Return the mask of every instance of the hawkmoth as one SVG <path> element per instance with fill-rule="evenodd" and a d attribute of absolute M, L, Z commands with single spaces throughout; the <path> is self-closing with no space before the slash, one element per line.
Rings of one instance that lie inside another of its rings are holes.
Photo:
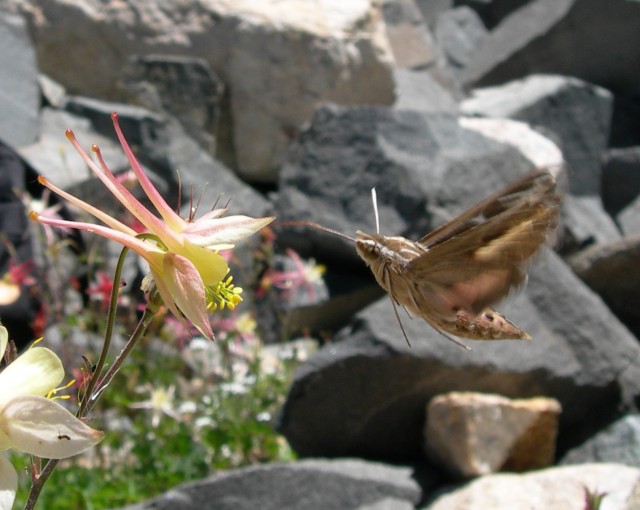
<path fill-rule="evenodd" d="M 390 296 L 395 313 L 405 338 L 409 342 L 395 305 L 402 306 L 409 314 L 422 318 L 436 330 L 460 346 L 469 348 L 452 337 L 479 340 L 531 339 L 527 333 L 490 307 L 526 281 L 525 266 L 553 234 L 557 226 L 561 197 L 557 190 L 556 176 L 547 168 L 523 176 L 417 241 L 412 241 L 403 237 L 357 231 L 355 239 L 327 228 L 323 229 L 354 241 L 358 254 L 369 267 L 378 283 Z"/>

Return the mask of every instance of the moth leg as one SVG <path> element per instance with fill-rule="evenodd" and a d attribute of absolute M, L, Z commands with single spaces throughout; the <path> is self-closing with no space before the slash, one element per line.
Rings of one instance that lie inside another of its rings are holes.
<path fill-rule="evenodd" d="M 406 333 L 398 312 L 397 310 L 396 301 L 393 297 L 393 293 L 391 284 L 391 280 L 389 277 L 389 273 L 387 268 L 385 265 L 384 270 L 384 277 L 386 285 L 394 313 L 394 314 L 402 332 L 405 339 L 409 347 L 411 347 L 411 344 Z"/>

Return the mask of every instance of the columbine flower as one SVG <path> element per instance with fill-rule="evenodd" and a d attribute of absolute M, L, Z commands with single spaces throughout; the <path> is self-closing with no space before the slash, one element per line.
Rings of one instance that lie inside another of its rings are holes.
<path fill-rule="evenodd" d="M 261 282 L 261 290 L 258 294 L 264 294 L 265 290 L 272 286 L 280 290 L 282 299 L 288 300 L 292 298 L 298 291 L 301 287 L 306 287 L 309 300 L 315 299 L 315 290 L 314 285 L 320 284 L 326 269 L 324 265 L 316 263 L 315 259 L 310 259 L 305 263 L 294 250 L 287 248 L 286 253 L 294 263 L 295 269 L 287 271 L 270 270 L 266 273 Z"/>
<path fill-rule="evenodd" d="M 66 132 L 67 137 L 93 172 L 134 217 L 143 224 L 149 233 L 142 239 L 135 230 L 95 207 L 59 189 L 43 177 L 39 177 L 39 182 L 65 199 L 102 221 L 106 226 L 57 219 L 31 212 L 29 217 L 45 225 L 81 229 L 104 236 L 128 247 L 147 260 L 154 283 L 164 303 L 174 315 L 180 318 L 184 315 L 208 338 L 213 338 L 207 312 L 217 307 L 234 306 L 241 301 L 241 289 L 232 287 L 229 279 L 225 279 L 229 269 L 225 260 L 217 251 L 232 248 L 235 242 L 249 236 L 270 223 L 274 218 L 252 218 L 245 216 L 222 217 L 227 209 L 216 209 L 196 220 L 192 218 L 185 220 L 172 210 L 151 182 L 134 156 L 121 131 L 116 114 L 111 114 L 116 133 L 133 171 L 147 196 L 161 217 L 157 216 L 142 205 L 108 168 L 97 146 L 91 147 L 99 162 L 99 167 L 81 147 L 71 131 Z"/>
<path fill-rule="evenodd" d="M 92 298 L 101 302 L 101 306 L 106 310 L 109 305 L 113 288 L 113 281 L 107 274 L 102 271 L 96 271 L 96 281 L 88 287 L 87 294 Z M 118 294 L 118 303 L 122 303 L 124 300 L 122 295 Z"/>
<path fill-rule="evenodd" d="M 51 350 L 41 347 L 33 347 L 26 351 L 0 373 L 0 452 L 10 449 L 21 451 L 40 457 L 58 459 L 73 456 L 97 444 L 103 438 L 103 433 L 86 425 L 57 403 L 45 396 L 53 393 L 64 377 L 64 371 L 61 361 Z M 17 486 L 17 473 L 6 458 L 0 454 L 0 510 L 10 509 L 13 503 Z M 0 326 L 0 360 L 4 355 L 8 341 L 8 334 L 6 328 Z"/>
<path fill-rule="evenodd" d="M 142 390 L 148 391 L 150 395 L 149 399 L 144 401 L 129 404 L 129 407 L 135 409 L 147 409 L 152 411 L 152 427 L 157 428 L 160 423 L 161 416 L 164 414 L 176 420 L 180 420 L 180 415 L 175 408 L 175 386 L 173 385 L 168 388 L 161 387 L 155 388 L 147 384 Z"/>

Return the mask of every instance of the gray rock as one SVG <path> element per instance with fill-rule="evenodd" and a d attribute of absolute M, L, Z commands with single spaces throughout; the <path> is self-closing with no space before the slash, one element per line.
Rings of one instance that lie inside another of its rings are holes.
<path fill-rule="evenodd" d="M 632 414 L 621 418 L 577 447 L 567 452 L 560 461 L 560 465 L 579 464 L 597 462 L 613 462 L 640 468 L 640 415 Z"/>
<path fill-rule="evenodd" d="M 279 429 L 301 456 L 331 456 L 356 455 L 371 458 L 416 458 L 422 455 L 422 432 L 425 404 L 436 395 L 451 391 L 491 392 L 514 398 L 522 398 L 542 395 L 556 398 L 562 405 L 559 441 L 593 429 L 594 425 L 586 419 L 593 413 L 605 415 L 620 404 L 620 376 L 640 354 L 640 346 L 596 295 L 586 287 L 558 257 L 551 253 L 531 272 L 527 291 L 498 309 L 532 335 L 532 342 L 503 341 L 472 343 L 473 352 L 464 352 L 418 319 L 408 320 L 403 312 L 401 316 L 412 347 L 407 347 L 387 298 L 365 310 L 328 345 L 299 369 L 280 417 Z"/>
<path fill-rule="evenodd" d="M 83 0 L 70 3 L 11 0 L 6 2 L 27 18 L 38 56 L 41 71 L 64 85 L 71 92 L 117 101 L 122 99 L 116 84 L 129 55 L 166 54 L 204 58 L 222 78 L 229 93 L 235 167 L 243 177 L 254 182 L 274 183 L 291 138 L 311 116 L 315 107 L 324 100 L 350 104 L 390 104 L 393 100 L 392 60 L 384 30 L 380 5 L 368 2 L 326 3 L 310 3 L 305 0 L 288 0 L 284 2 L 228 2 L 196 0 L 186 16 L 182 0 L 166 0 L 160 4 L 154 0 L 123 1 L 115 10 L 112 5 Z"/>
<path fill-rule="evenodd" d="M 438 18 L 435 34 L 436 39 L 450 66 L 454 75 L 460 82 L 460 75 L 469 63 L 477 48 L 482 45 L 487 35 L 487 31 L 479 17 L 472 9 L 465 7 L 459 7 L 443 13 Z"/>
<path fill-rule="evenodd" d="M 0 76 L 0 139 L 11 147 L 16 149 L 34 142 L 38 133 L 38 113 L 40 101 L 36 55 L 29 36 L 26 24 L 23 18 L 2 12 L 0 16 L 0 67 L 1 71 Z"/>
<path fill-rule="evenodd" d="M 612 218 L 605 212 L 601 200 L 598 196 L 579 196 L 567 195 L 562 206 L 562 231 L 559 248 L 562 252 L 566 254 L 575 252 L 594 244 L 615 242 L 621 240 L 621 233 Z"/>
<path fill-rule="evenodd" d="M 627 236 L 633 236 L 640 235 L 640 194 L 634 201 L 623 209 L 617 217 L 617 220 L 623 233 Z"/>
<path fill-rule="evenodd" d="M 601 171 L 600 162 L 607 146 L 613 99 L 611 94 L 603 89 L 574 78 L 554 75 L 534 75 L 499 86 L 474 90 L 471 97 L 462 103 L 461 110 L 466 115 L 493 117 L 504 117 L 523 121 L 547 133 L 551 133 L 559 145 L 570 168 L 570 193 L 577 195 L 600 195 Z"/>
<path fill-rule="evenodd" d="M 346 108 L 326 105 L 317 111 L 311 124 L 290 151 L 288 162 L 281 171 L 280 191 L 276 203 L 279 220 L 311 220 L 350 235 L 356 230 L 375 231 L 375 223 L 371 199 L 371 188 L 376 186 L 381 227 L 381 232 L 417 239 L 436 225 L 450 219 L 533 166 L 517 149 L 494 141 L 474 131 L 462 128 L 456 116 L 376 107 Z M 279 230 L 282 243 L 304 254 L 312 253 L 316 258 L 363 267 L 356 254 L 352 243 L 315 229 L 306 228 L 304 236 L 292 228 Z"/>
<path fill-rule="evenodd" d="M 127 61 L 120 84 L 132 101 L 152 111 L 167 113 L 178 119 L 192 138 L 199 142 L 212 156 L 216 154 L 216 135 L 222 115 L 222 102 L 225 85 L 211 68 L 206 60 L 199 58 L 156 55 L 148 56 L 133 56 Z M 230 133 L 223 138 L 229 143 Z M 226 147 L 227 153 L 232 149 Z"/>
<path fill-rule="evenodd" d="M 606 211 L 614 217 L 640 196 L 640 146 L 612 149 L 607 152 L 604 159 L 602 171 L 602 200 Z"/>
<path fill-rule="evenodd" d="M 459 93 L 447 87 L 434 78 L 432 73 L 422 70 L 398 69 L 393 72 L 396 83 L 396 100 L 394 107 L 400 110 L 412 110 L 436 113 L 444 113 L 457 114 L 459 109 L 456 99 Z"/>
<path fill-rule="evenodd" d="M 532 0 L 506 17 L 496 26 L 467 69 L 465 81 L 468 85 L 482 86 L 500 84 L 533 73 L 554 73 L 573 76 L 618 92 L 636 92 L 638 84 L 638 69 L 630 63 L 640 60 L 640 48 L 634 42 L 640 29 L 640 4 L 634 1 L 614 0 L 607 3 L 606 14 L 602 9 L 602 3 L 598 0 Z"/>
<path fill-rule="evenodd" d="M 436 57 L 433 39 L 414 0 L 387 0 L 382 3 L 382 9 L 387 35 L 397 68 L 425 68 L 434 64 Z"/>
<path fill-rule="evenodd" d="M 614 312 L 636 335 L 640 335 L 640 311 L 637 305 L 640 295 L 640 273 L 635 269 L 640 259 L 640 236 L 634 236 L 612 243 L 593 246 L 568 258 L 569 263 L 576 274 L 603 299 Z"/>
<path fill-rule="evenodd" d="M 276 463 L 231 470 L 198 482 L 178 486 L 161 496 L 147 502 L 127 507 L 122 510 L 164 510 L 179 508 L 183 510 L 201 510 L 212 508 L 219 510 L 246 510 L 258 508 L 263 510 L 300 509 L 317 510 L 376 509 L 403 510 L 414 507 L 421 498 L 421 489 L 412 478 L 412 469 L 404 467 L 393 467 L 354 459 L 322 460 L 310 459 L 291 463 Z"/>
<path fill-rule="evenodd" d="M 494 29 L 498 25 L 508 16 L 530 2 L 530 0 L 457 0 L 456 5 L 465 6 L 474 10 L 481 19 L 484 25 L 490 30 Z"/>

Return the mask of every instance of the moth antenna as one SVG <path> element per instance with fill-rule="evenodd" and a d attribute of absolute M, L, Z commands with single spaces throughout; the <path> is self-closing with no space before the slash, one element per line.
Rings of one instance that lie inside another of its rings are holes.
<path fill-rule="evenodd" d="M 325 226 L 310 221 L 304 220 L 298 221 L 277 222 L 273 226 L 304 226 L 324 231 L 350 241 L 356 244 L 356 239 L 343 233 Z"/>
<path fill-rule="evenodd" d="M 371 190 L 372 198 L 376 227 L 376 233 L 378 234 L 380 233 L 379 222 L 379 216 L 377 202 L 377 194 L 374 186 Z"/>

